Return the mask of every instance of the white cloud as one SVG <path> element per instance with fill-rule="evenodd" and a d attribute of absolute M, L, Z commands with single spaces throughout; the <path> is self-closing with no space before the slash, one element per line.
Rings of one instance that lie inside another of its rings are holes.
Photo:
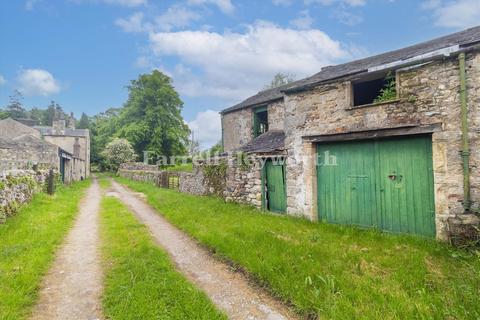
<path fill-rule="evenodd" d="M 127 7 L 136 7 L 142 5 L 146 5 L 148 1 L 146 0 L 70 0 L 68 1 L 76 3 L 93 2 L 102 2 L 107 4 L 124 6 Z"/>
<path fill-rule="evenodd" d="M 27 0 L 25 3 L 25 10 L 31 11 L 34 10 L 35 5 L 42 0 Z"/>
<path fill-rule="evenodd" d="M 334 11 L 333 10 L 332 17 L 338 20 L 339 22 L 349 26 L 353 26 L 359 24 L 363 21 L 363 17 L 359 15 L 354 14 L 343 9 L 339 9 Z"/>
<path fill-rule="evenodd" d="M 143 17 L 144 17 L 143 13 L 139 12 L 133 14 L 129 17 L 125 19 L 126 18 L 119 18 L 115 20 L 115 24 L 121 28 L 126 32 L 141 32 L 145 31 L 143 24 Z"/>
<path fill-rule="evenodd" d="M 174 29 L 188 27 L 192 21 L 198 20 L 202 17 L 197 13 L 180 6 L 174 6 L 170 7 L 162 14 L 157 16 L 152 20 L 155 22 L 144 22 L 144 14 L 141 12 L 137 12 L 126 18 L 119 18 L 115 20 L 115 24 L 120 27 L 123 31 L 132 33 L 137 32 L 167 31 Z"/>
<path fill-rule="evenodd" d="M 292 4 L 293 2 L 293 0 L 272 0 L 272 3 L 277 6 L 288 6 Z"/>
<path fill-rule="evenodd" d="M 221 139 L 221 122 L 219 112 L 211 110 L 207 110 L 202 112 L 197 113 L 195 120 L 188 122 L 188 126 L 194 133 L 195 140 L 199 141 L 201 149 L 204 149 L 210 147 L 216 143 Z"/>
<path fill-rule="evenodd" d="M 169 31 L 175 28 L 181 28 L 186 27 L 193 21 L 200 19 L 200 15 L 196 13 L 181 6 L 173 6 L 169 8 L 165 13 L 155 18 L 155 22 L 159 29 L 165 31 Z"/>
<path fill-rule="evenodd" d="M 299 13 L 298 17 L 294 19 L 289 22 L 290 24 L 291 25 L 299 29 L 310 29 L 314 21 L 310 14 L 308 10 L 304 10 Z"/>
<path fill-rule="evenodd" d="M 1 75 L 0 76 L 0 86 L 5 84 L 7 82 L 5 78 Z"/>
<path fill-rule="evenodd" d="M 234 12 L 235 8 L 231 1 L 232 0 L 188 0 L 189 5 L 207 5 L 209 4 L 217 6 L 221 11 L 225 13 L 230 14 Z"/>
<path fill-rule="evenodd" d="M 367 1 L 365 0 L 304 0 L 305 4 L 307 5 L 314 4 L 318 4 L 326 6 L 334 5 L 335 4 L 346 5 L 354 7 L 362 6 L 366 5 Z"/>
<path fill-rule="evenodd" d="M 281 72 L 293 74 L 300 77 L 318 72 L 322 66 L 329 65 L 351 57 L 349 53 L 339 42 L 332 39 L 322 31 L 313 29 L 303 31 L 281 27 L 265 22 L 258 22 L 247 27 L 244 33 L 225 32 L 221 33 L 202 31 L 163 32 L 151 33 L 149 37 L 153 54 L 158 57 L 171 56 L 177 57 L 181 62 L 172 72 L 175 83 L 180 92 L 192 96 L 211 96 L 238 101 L 257 91 L 270 81 L 274 74 Z"/>
<path fill-rule="evenodd" d="M 480 20 L 480 0 L 457 0 L 446 2 L 438 0 L 430 0 L 424 2 L 422 6 L 425 9 L 433 11 L 433 16 L 435 20 L 435 25 L 443 27 L 454 28 L 465 28 L 478 25 Z"/>
<path fill-rule="evenodd" d="M 26 95 L 39 95 L 46 96 L 60 92 L 61 88 L 57 81 L 50 72 L 40 69 L 25 69 L 20 72 L 17 79 L 20 85 L 19 89 Z"/>

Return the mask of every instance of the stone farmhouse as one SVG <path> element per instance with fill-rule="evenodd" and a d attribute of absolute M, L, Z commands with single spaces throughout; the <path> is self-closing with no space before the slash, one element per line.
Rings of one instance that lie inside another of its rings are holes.
<path fill-rule="evenodd" d="M 394 233 L 412 233 L 445 240 L 478 232 L 480 197 L 480 26 L 398 50 L 335 66 L 328 66 L 312 76 L 277 88 L 262 91 L 240 103 L 222 111 L 222 138 L 225 152 L 240 152 L 252 155 L 255 160 L 251 166 L 242 170 L 231 167 L 228 172 L 226 196 L 230 199 L 251 204 L 265 209 L 332 223 L 374 227 Z"/>
<path fill-rule="evenodd" d="M 64 183 L 81 180 L 87 178 L 90 174 L 90 143 L 89 130 L 75 129 L 73 117 L 67 120 L 61 119 L 53 120 L 53 127 L 47 127 L 29 126 L 8 117 L 8 119 L 0 120 L 0 171 L 24 169 L 29 169 L 35 166 L 41 169 L 48 169 L 52 168 L 58 171 Z"/>

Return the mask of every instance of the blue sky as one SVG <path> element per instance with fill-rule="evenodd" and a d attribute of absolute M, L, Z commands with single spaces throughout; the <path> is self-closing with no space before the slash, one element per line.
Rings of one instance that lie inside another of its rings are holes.
<path fill-rule="evenodd" d="M 93 115 L 109 108 L 122 106 L 127 97 L 126 85 L 140 74 L 156 68 L 171 76 L 185 104 L 183 114 L 204 148 L 220 139 L 219 110 L 228 107 L 257 92 L 278 72 L 290 73 L 299 78 L 318 72 L 322 66 L 335 64 L 402 47 L 479 24 L 480 18 L 480 0 L 275 0 L 253 1 L 227 0 L 185 0 L 181 1 L 151 0 L 10 0 L 0 2 L 0 106 L 5 106 L 14 88 L 24 92 L 26 107 L 46 107 L 52 99 L 78 116 L 83 112 Z"/>

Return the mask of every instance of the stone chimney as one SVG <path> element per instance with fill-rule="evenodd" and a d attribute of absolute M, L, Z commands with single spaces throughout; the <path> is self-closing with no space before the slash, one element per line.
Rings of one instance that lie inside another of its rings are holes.
<path fill-rule="evenodd" d="M 67 128 L 70 129 L 75 129 L 75 120 L 73 112 L 71 112 L 69 117 L 67 121 Z"/>
<path fill-rule="evenodd" d="M 52 130 L 54 135 L 65 135 L 66 121 L 67 120 L 61 119 L 54 119 L 52 125 Z"/>

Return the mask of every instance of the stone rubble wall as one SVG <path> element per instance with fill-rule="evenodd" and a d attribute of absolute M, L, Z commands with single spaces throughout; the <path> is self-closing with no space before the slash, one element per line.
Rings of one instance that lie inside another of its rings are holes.
<path fill-rule="evenodd" d="M 5 223 L 7 218 L 15 214 L 22 205 L 30 201 L 35 193 L 42 191 L 44 189 L 46 181 L 48 175 L 48 171 L 18 170 L 14 170 L 10 171 L 5 171 L 0 177 L 0 224 Z"/>
<path fill-rule="evenodd" d="M 260 162 L 256 161 L 249 166 L 242 166 L 238 165 L 235 159 L 230 159 L 224 158 L 219 161 L 227 161 L 229 164 L 226 169 L 225 176 L 220 178 L 219 183 L 215 184 L 209 181 L 204 172 L 205 168 L 207 164 L 201 163 L 195 166 L 193 172 L 179 172 L 179 191 L 185 193 L 197 195 L 215 195 L 220 196 L 226 200 L 249 205 L 259 208 L 262 206 L 261 199 L 261 177 Z M 158 185 L 158 180 L 163 171 L 156 166 L 146 166 L 140 163 L 130 163 L 128 164 L 122 164 L 118 172 L 120 176 L 137 181 L 144 182 L 149 182 Z M 218 188 L 222 190 L 215 190 Z"/>

